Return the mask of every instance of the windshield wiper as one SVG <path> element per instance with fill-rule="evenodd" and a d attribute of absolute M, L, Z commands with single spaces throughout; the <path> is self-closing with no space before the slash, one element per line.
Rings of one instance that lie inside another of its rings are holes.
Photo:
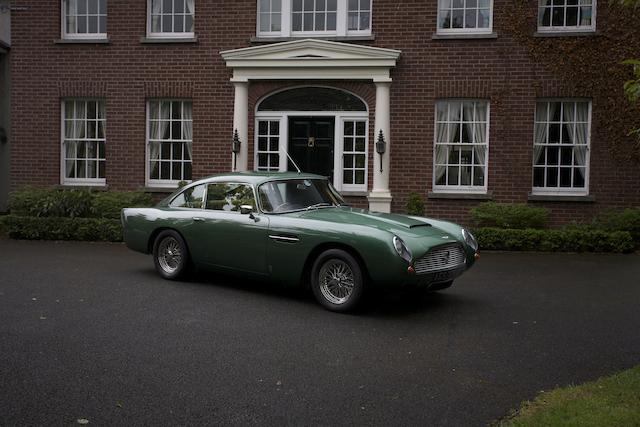
<path fill-rule="evenodd" d="M 306 207 L 306 210 L 315 209 L 317 209 L 323 207 L 328 207 L 335 206 L 330 203 L 324 202 L 320 203 L 319 203 Z"/>

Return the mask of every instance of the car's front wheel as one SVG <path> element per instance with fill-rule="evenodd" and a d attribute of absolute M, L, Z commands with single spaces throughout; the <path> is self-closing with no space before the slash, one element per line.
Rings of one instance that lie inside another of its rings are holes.
<path fill-rule="evenodd" d="M 153 253 L 155 267 L 157 272 L 165 279 L 174 280 L 184 277 L 187 272 L 189 260 L 188 250 L 186 244 L 180 234 L 173 230 L 165 230 L 158 235 L 154 242 Z"/>
<path fill-rule="evenodd" d="M 328 310 L 339 312 L 345 312 L 354 308 L 361 301 L 364 288 L 363 272 L 357 260 L 346 251 L 338 249 L 330 249 L 320 254 L 314 263 L 311 273 L 312 290 L 317 301 Z"/>

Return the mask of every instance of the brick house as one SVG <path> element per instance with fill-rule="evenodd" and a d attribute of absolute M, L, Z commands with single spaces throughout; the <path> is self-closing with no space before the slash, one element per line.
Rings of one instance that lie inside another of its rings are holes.
<path fill-rule="evenodd" d="M 619 159 L 609 151 L 607 131 L 598 126 L 606 114 L 586 89 L 576 89 L 535 59 L 507 24 L 512 3 L 505 0 L 435 0 L 413 1 L 369 0 L 61 0 L 53 2 L 25 0 L 13 3 L 11 62 L 12 86 L 11 189 L 26 186 L 92 186 L 117 190 L 143 189 L 155 193 L 169 193 L 179 182 L 231 170 L 292 170 L 284 152 L 289 152 L 303 170 L 331 176 L 335 186 L 354 205 L 385 211 L 403 212 L 409 192 L 417 192 L 425 199 L 427 214 L 467 222 L 468 209 L 481 201 L 526 202 L 551 208 L 554 223 L 586 219 L 607 208 L 640 205 L 640 168 L 628 158 Z M 531 36 L 588 43 L 610 31 L 638 31 L 611 23 L 608 3 L 594 0 L 531 2 Z"/>

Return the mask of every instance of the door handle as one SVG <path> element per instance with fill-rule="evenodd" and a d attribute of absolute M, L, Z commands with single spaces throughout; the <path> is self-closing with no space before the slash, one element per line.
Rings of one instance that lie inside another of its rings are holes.
<path fill-rule="evenodd" d="M 202 217 L 193 217 L 193 221 L 199 222 L 203 222 L 204 220 L 204 218 Z"/>

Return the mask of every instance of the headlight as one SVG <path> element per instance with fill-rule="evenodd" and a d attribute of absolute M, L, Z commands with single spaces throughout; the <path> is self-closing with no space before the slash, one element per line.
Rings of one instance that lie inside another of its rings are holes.
<path fill-rule="evenodd" d="M 462 231 L 462 235 L 466 244 L 471 247 L 474 251 L 478 251 L 478 245 L 477 241 L 471 232 L 463 228 Z"/>
<path fill-rule="evenodd" d="M 396 236 L 394 236 L 393 239 L 393 245 L 398 255 L 406 261 L 410 263 L 412 259 L 412 254 L 410 250 L 408 249 L 403 240 Z"/>

